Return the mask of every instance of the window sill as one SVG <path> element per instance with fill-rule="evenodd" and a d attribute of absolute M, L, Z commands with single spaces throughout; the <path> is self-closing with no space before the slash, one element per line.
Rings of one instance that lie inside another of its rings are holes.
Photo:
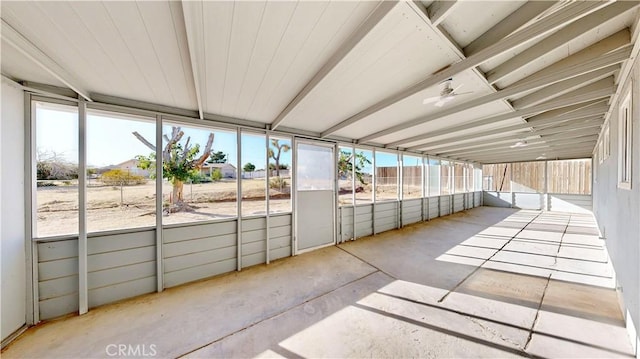
<path fill-rule="evenodd" d="M 619 182 L 617 187 L 620 189 L 629 190 L 631 190 L 631 183 L 629 182 Z"/>

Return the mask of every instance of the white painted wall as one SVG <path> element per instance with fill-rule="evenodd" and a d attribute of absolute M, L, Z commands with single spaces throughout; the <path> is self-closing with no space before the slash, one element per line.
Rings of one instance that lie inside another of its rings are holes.
<path fill-rule="evenodd" d="M 1 87 L 0 149 L 0 243 L 1 292 L 0 299 L 1 335 L 3 340 L 26 323 L 26 280 L 24 214 L 24 118 L 23 91 L 10 85 L 3 80 Z"/>

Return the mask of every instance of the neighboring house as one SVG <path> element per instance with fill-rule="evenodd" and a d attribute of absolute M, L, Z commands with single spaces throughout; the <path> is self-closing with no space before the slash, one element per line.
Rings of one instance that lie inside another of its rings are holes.
<path fill-rule="evenodd" d="M 110 170 L 117 169 L 124 171 L 133 175 L 144 176 L 142 177 L 148 178 L 150 174 L 149 170 L 144 170 L 138 167 L 139 165 L 139 161 L 135 159 L 131 159 L 126 161 L 119 164 L 106 166 L 98 169 L 98 173 L 101 174 Z"/>
<path fill-rule="evenodd" d="M 236 178 L 236 167 L 231 164 L 227 163 L 204 163 L 200 170 L 201 174 L 210 177 L 215 169 L 219 169 L 221 173 L 223 178 Z"/>
<path fill-rule="evenodd" d="M 242 173 L 242 178 L 247 179 L 252 179 L 265 178 L 266 176 L 266 171 L 263 169 L 259 169 L 252 172 L 248 172 L 244 171 Z M 287 178 L 291 178 L 290 171 L 289 169 L 281 169 L 280 172 L 280 177 Z M 269 174 L 270 178 L 276 177 L 276 172 L 275 170 L 271 170 Z"/>

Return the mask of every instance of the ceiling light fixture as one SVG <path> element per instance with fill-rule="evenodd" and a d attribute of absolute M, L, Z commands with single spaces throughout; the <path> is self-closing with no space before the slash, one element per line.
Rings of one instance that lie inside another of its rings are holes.
<path fill-rule="evenodd" d="M 521 140 L 510 146 L 510 148 L 514 148 L 525 147 L 528 145 L 526 140 Z"/>

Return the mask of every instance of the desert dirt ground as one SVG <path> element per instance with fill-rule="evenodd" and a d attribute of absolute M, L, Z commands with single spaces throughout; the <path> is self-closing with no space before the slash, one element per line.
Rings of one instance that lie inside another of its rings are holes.
<path fill-rule="evenodd" d="M 155 185 L 153 181 L 140 185 L 122 187 L 122 192 L 120 186 L 105 186 L 96 181 L 90 180 L 87 187 L 87 224 L 89 232 L 150 226 L 155 226 Z M 222 180 L 217 182 L 198 184 L 185 184 L 183 191 L 184 199 L 194 210 L 163 215 L 163 224 L 172 224 L 235 217 L 237 213 L 236 199 L 237 193 L 235 180 Z M 78 223 L 78 193 L 77 186 L 60 185 L 49 187 L 37 187 L 37 236 L 41 237 L 77 233 Z M 265 200 L 265 179 L 242 179 L 242 214 L 246 216 L 264 214 L 266 209 Z M 276 214 L 291 211 L 290 187 L 288 186 L 282 190 L 270 189 L 270 212 Z M 163 203 L 168 202 L 173 187 L 166 180 L 163 184 Z"/>
<path fill-rule="evenodd" d="M 155 184 L 151 180 L 147 184 L 132 186 L 106 186 L 96 180 L 90 180 L 87 187 L 87 220 L 88 232 L 155 226 Z M 193 207 L 194 211 L 164 214 L 162 220 L 163 224 L 176 224 L 224 218 L 232 218 L 237 216 L 236 191 L 236 180 L 225 179 L 218 182 L 199 184 L 185 184 L 183 192 L 184 200 Z M 57 186 L 37 188 L 37 220 L 36 229 L 37 237 L 44 237 L 78 233 L 78 191 L 76 185 L 64 185 L 61 181 Z M 264 214 L 266 210 L 265 197 L 265 179 L 242 179 L 242 215 L 247 216 Z M 290 179 L 286 179 L 289 186 L 280 190 L 270 188 L 270 213 L 291 212 Z M 340 205 L 352 204 L 351 181 L 340 181 Z M 371 184 L 362 185 L 357 184 L 356 200 L 358 204 L 371 202 Z M 376 197 L 380 200 L 396 198 L 396 185 L 378 186 Z M 171 184 L 163 181 L 163 202 L 167 203 L 172 190 Z M 419 193 L 417 189 L 412 189 L 411 193 Z"/>

